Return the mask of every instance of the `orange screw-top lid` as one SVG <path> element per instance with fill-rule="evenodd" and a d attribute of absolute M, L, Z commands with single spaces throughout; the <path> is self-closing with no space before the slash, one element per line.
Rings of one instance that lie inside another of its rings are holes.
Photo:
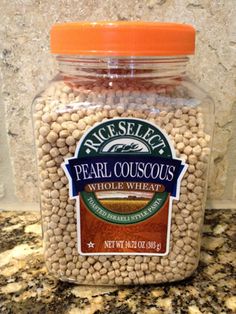
<path fill-rule="evenodd" d="M 73 23 L 57 24 L 52 27 L 51 34 L 51 52 L 55 54 L 101 56 L 169 56 L 193 54 L 195 46 L 195 30 L 191 25 L 171 23 L 143 22 L 97 22 L 95 23 L 83 22 Z"/>

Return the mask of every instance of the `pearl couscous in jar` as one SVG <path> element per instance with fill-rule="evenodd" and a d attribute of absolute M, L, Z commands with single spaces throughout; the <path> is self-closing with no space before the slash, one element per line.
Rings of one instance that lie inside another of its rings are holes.
<path fill-rule="evenodd" d="M 203 222 L 213 125 L 213 106 L 209 97 L 188 78 L 186 71 L 188 56 L 194 53 L 195 31 L 190 25 L 162 23 L 114 22 L 108 23 L 79 23 L 55 25 L 51 33 L 51 49 L 59 64 L 59 73 L 44 91 L 34 99 L 33 115 L 39 178 L 45 261 L 49 272 L 59 279 L 83 284 L 110 285 L 158 283 L 180 280 L 190 276 L 198 265 L 200 250 L 201 227 Z"/>

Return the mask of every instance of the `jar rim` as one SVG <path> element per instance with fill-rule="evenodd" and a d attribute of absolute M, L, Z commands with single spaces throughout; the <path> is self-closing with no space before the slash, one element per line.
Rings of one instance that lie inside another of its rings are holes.
<path fill-rule="evenodd" d="M 128 22 L 120 21 L 118 22 L 85 22 L 56 24 L 52 26 L 51 33 L 51 53 L 56 54 L 72 55 L 109 56 L 119 57 L 126 56 L 166 56 L 187 55 L 194 54 L 195 46 L 195 29 L 190 25 L 186 24 L 170 23 L 148 22 L 138 22 L 130 21 Z"/>

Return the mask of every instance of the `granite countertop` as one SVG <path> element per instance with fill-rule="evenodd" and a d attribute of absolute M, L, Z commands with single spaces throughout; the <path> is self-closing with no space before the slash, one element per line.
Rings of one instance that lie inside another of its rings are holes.
<path fill-rule="evenodd" d="M 0 313 L 8 314 L 13 313 L 46 313 L 87 314 L 98 313 L 126 314 L 135 313 L 139 314 L 180 313 L 198 314 L 203 313 L 236 313 L 236 284 L 234 268 L 236 264 L 236 253 L 234 245 L 236 240 L 235 215 L 232 210 L 210 210 L 206 212 L 200 265 L 192 277 L 177 283 L 161 285 L 150 285 L 130 287 L 115 287 L 77 286 L 73 284 L 58 281 L 48 274 L 43 263 L 40 219 L 39 214 L 34 212 L 0 212 Z"/>

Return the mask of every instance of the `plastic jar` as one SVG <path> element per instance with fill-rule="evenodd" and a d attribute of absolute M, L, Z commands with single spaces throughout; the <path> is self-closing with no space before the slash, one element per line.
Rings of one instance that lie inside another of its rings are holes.
<path fill-rule="evenodd" d="M 34 99 L 33 115 L 39 178 L 45 259 L 48 270 L 57 278 L 82 284 L 139 284 L 168 282 L 183 279 L 191 275 L 198 265 L 200 250 L 201 229 L 204 215 L 209 160 L 214 118 L 213 105 L 206 93 L 192 82 L 185 73 L 188 56 L 194 53 L 195 31 L 190 25 L 162 23 L 114 22 L 108 23 L 82 23 L 55 25 L 51 33 L 51 50 L 59 64 L 59 73 L 43 92 Z"/>

